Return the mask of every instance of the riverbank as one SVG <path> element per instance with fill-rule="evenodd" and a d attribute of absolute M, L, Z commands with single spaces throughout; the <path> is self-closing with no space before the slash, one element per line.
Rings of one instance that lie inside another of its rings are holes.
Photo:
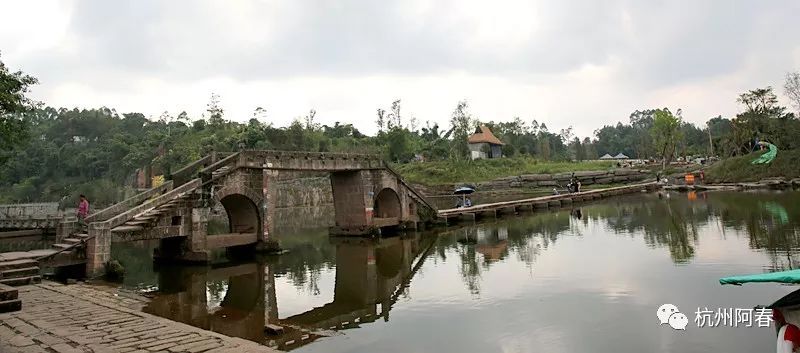
<path fill-rule="evenodd" d="M 706 182 L 716 184 L 727 183 L 755 182 L 767 179 L 782 178 L 788 181 L 793 179 L 800 178 L 800 150 L 785 150 L 779 151 L 775 159 L 770 164 L 752 164 L 751 162 L 765 152 L 757 152 L 738 157 L 734 157 L 719 161 L 708 167 L 705 171 Z"/>
<path fill-rule="evenodd" d="M 552 174 L 582 171 L 602 171 L 611 169 L 617 162 L 609 161 L 558 162 L 542 161 L 532 158 L 499 158 L 497 159 L 484 159 L 472 161 L 455 161 L 451 160 L 401 164 L 394 167 L 409 182 L 428 186 L 449 185 L 456 183 L 479 183 L 512 176 L 527 174 Z"/>
<path fill-rule="evenodd" d="M 128 295 L 115 289 L 83 284 L 65 285 L 46 281 L 40 284 L 18 287 L 23 306 L 22 311 L 0 314 L 0 352 L 6 353 L 25 352 L 120 352 L 229 352 L 234 353 L 257 352 L 279 352 L 273 349 L 247 340 L 223 335 L 141 312 L 146 299 L 133 295 Z"/>
<path fill-rule="evenodd" d="M 573 175 L 581 182 L 583 190 L 589 190 L 617 186 L 629 183 L 636 183 L 648 180 L 655 181 L 655 175 L 652 171 L 645 169 L 617 168 L 607 169 L 556 173 L 550 174 L 527 174 L 513 173 L 496 179 L 474 183 L 477 192 L 471 195 L 473 199 L 477 197 L 495 201 L 549 195 L 553 195 L 553 189 L 563 192 L 567 192 L 566 187 Z M 434 185 L 414 184 L 414 187 L 428 197 L 438 197 L 451 198 L 453 188 L 464 183 L 451 183 Z"/>

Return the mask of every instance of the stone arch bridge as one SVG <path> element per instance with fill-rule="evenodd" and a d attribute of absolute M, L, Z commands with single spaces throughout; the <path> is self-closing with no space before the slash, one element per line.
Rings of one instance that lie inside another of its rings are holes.
<path fill-rule="evenodd" d="M 418 223 L 433 220 L 437 211 L 380 158 L 373 155 L 246 150 L 234 153 L 215 153 L 196 161 L 172 174 L 169 181 L 95 213 L 87 217 L 88 233 L 82 236 L 86 244 L 87 275 L 93 275 L 101 272 L 105 263 L 110 259 L 111 245 L 115 242 L 151 239 L 160 239 L 160 245 L 154 256 L 164 259 L 194 262 L 208 262 L 210 250 L 254 244 L 257 250 L 279 250 L 279 242 L 274 233 L 274 221 L 275 177 L 283 171 L 329 172 L 335 209 L 335 225 L 330 229 L 333 235 L 374 235 L 389 229 L 415 228 Z M 208 235 L 208 222 L 211 208 L 216 205 L 224 206 L 229 222 L 229 233 Z M 63 226 L 65 234 L 76 233 Z"/>

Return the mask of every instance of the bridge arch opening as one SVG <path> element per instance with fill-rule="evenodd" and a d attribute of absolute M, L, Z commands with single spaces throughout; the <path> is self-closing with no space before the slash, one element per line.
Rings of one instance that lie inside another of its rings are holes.
<path fill-rule="evenodd" d="M 374 216 L 378 218 L 396 218 L 400 219 L 401 217 L 402 208 L 398 194 L 392 188 L 384 188 L 376 196 L 373 209 Z"/>
<path fill-rule="evenodd" d="M 219 199 L 228 216 L 229 231 L 232 233 L 255 233 L 259 232 L 260 224 L 260 218 L 257 205 L 251 199 L 244 195 L 240 194 L 231 194 Z"/>

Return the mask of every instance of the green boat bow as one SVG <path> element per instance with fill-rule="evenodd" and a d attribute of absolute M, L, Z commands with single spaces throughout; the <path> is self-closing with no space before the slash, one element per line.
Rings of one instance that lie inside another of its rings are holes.
<path fill-rule="evenodd" d="M 733 276 L 721 278 L 719 281 L 722 285 L 728 284 L 739 285 L 746 283 L 772 282 L 777 283 L 781 283 L 800 284 L 800 270 L 790 270 L 788 271 L 775 272 L 769 273 Z"/>

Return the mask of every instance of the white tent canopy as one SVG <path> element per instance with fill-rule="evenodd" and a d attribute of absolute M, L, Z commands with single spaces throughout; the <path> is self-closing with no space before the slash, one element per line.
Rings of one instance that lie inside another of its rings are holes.
<path fill-rule="evenodd" d="M 606 154 L 599 158 L 603 160 L 607 159 L 611 159 L 615 158 L 611 156 L 612 155 Z"/>
<path fill-rule="evenodd" d="M 618 154 L 612 158 L 616 159 L 628 159 L 630 158 L 622 153 L 620 153 Z"/>

